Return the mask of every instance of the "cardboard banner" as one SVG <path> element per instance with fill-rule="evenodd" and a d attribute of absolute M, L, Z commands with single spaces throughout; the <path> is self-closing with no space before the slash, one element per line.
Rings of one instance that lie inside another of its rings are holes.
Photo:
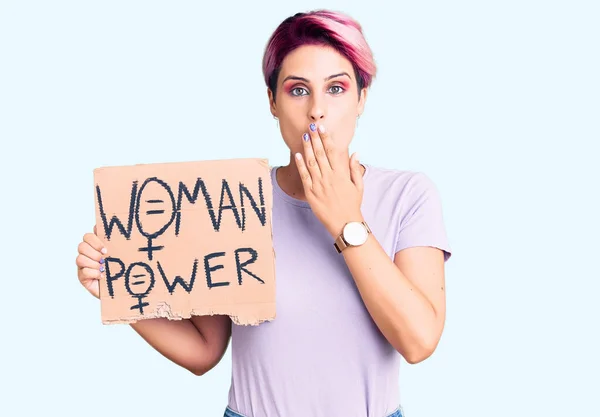
<path fill-rule="evenodd" d="M 136 165 L 132 166 L 99 168 L 94 170 L 96 218 L 97 233 L 108 249 L 104 272 L 100 281 L 101 311 L 103 324 L 134 322 L 143 319 L 162 317 L 173 319 L 189 318 L 193 315 L 226 314 L 237 324 L 254 325 L 275 318 L 275 257 L 272 240 L 272 187 L 268 162 L 264 159 L 233 159 L 228 160 Z"/>

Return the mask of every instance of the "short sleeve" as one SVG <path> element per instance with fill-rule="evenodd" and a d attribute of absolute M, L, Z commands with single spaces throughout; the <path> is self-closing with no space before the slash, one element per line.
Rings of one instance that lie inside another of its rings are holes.
<path fill-rule="evenodd" d="M 424 246 L 436 247 L 444 251 L 445 261 L 451 257 L 451 249 L 449 243 L 444 220 L 441 199 L 437 188 L 428 176 L 422 173 L 415 173 L 409 182 L 406 193 L 401 199 L 405 199 L 405 211 L 401 219 L 396 241 L 396 247 L 395 252 L 411 247 Z"/>

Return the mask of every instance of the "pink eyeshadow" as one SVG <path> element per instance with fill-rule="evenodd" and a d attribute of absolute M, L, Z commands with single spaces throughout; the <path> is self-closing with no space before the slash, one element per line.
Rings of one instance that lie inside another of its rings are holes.
<path fill-rule="evenodd" d="M 288 80 L 290 81 L 286 81 L 283 85 L 284 90 L 288 92 L 290 92 L 298 83 L 298 81 L 294 80 Z"/>
<path fill-rule="evenodd" d="M 350 86 L 350 84 L 348 80 L 345 79 L 343 80 L 336 81 L 336 83 L 338 83 L 345 89 L 343 90 L 348 90 Z"/>

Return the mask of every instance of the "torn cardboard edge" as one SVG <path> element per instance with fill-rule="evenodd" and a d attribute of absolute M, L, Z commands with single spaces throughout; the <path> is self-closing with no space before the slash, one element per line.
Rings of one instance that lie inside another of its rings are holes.
<path fill-rule="evenodd" d="M 131 324 L 148 319 L 159 318 L 166 318 L 170 320 L 176 320 L 189 319 L 193 316 L 202 316 L 225 315 L 229 316 L 234 323 L 238 325 L 247 325 L 256 326 L 264 322 L 273 321 L 276 317 L 276 302 L 252 303 L 255 314 L 249 315 L 246 311 L 241 314 L 239 306 L 244 308 L 245 304 L 241 304 L 222 306 L 212 306 L 204 308 L 194 308 L 187 314 L 181 311 L 173 311 L 168 303 L 164 302 L 158 302 L 155 310 L 150 313 L 125 319 L 102 320 L 102 323 L 107 325 L 114 324 Z"/>

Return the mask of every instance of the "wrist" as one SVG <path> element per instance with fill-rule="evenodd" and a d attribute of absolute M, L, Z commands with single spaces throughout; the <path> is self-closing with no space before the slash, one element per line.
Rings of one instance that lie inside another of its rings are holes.
<path fill-rule="evenodd" d="M 354 215 L 346 216 L 341 219 L 339 219 L 334 222 L 327 228 L 330 234 L 333 239 L 337 239 L 343 232 L 344 227 L 351 222 L 364 222 L 365 220 L 361 213 Z"/>

